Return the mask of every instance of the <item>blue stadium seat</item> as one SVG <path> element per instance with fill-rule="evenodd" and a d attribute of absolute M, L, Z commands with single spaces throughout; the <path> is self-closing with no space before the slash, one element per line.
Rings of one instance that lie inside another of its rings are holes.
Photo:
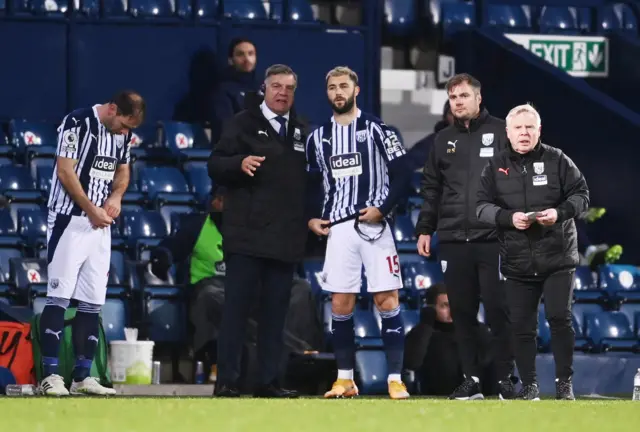
<path fill-rule="evenodd" d="M 380 350 L 357 350 L 355 358 L 356 381 L 361 395 L 378 395 L 387 394 L 388 390 L 387 380 L 388 374 L 386 358 L 384 351 Z"/>
<path fill-rule="evenodd" d="M 126 269 L 125 263 L 126 261 L 126 257 L 124 252 L 120 250 L 111 250 L 111 272 L 115 273 L 121 284 L 129 285 L 128 284 Z"/>
<path fill-rule="evenodd" d="M 32 122 L 24 120 L 11 120 L 9 124 L 9 130 L 12 144 L 16 149 L 22 153 L 28 152 L 31 156 L 43 156 L 54 157 L 57 144 L 57 135 L 56 128 L 53 124 L 40 122 Z"/>
<path fill-rule="evenodd" d="M 579 29 L 577 18 L 568 7 L 550 7 L 544 6 L 540 12 L 539 22 L 540 32 L 543 33 L 576 33 Z"/>
<path fill-rule="evenodd" d="M 614 6 L 621 8 L 622 20 L 622 26 L 621 31 L 627 32 L 633 35 L 638 35 L 638 31 L 639 27 L 638 22 L 638 18 L 635 12 L 629 5 L 625 4 L 619 4 Z"/>
<path fill-rule="evenodd" d="M 0 249 L 0 271 L 2 274 L 2 280 L 14 282 L 11 278 L 11 264 L 10 266 L 11 259 L 23 257 L 23 252 L 22 248 L 14 244 L 12 246 L 8 245 L 3 245 Z"/>
<path fill-rule="evenodd" d="M 184 343 L 186 339 L 186 325 L 187 321 L 186 306 L 184 299 L 184 292 L 182 288 L 178 287 L 145 287 L 143 292 L 144 300 L 144 320 L 148 327 L 148 331 L 149 339 L 161 343 Z"/>
<path fill-rule="evenodd" d="M 0 303 L 3 303 L 8 305 L 11 306 L 15 304 L 15 300 L 14 297 L 13 292 L 10 285 L 5 283 L 1 283 L 3 284 L 0 284 Z"/>
<path fill-rule="evenodd" d="M 401 262 L 402 268 L 402 272 L 404 283 L 404 287 L 409 290 L 424 291 L 436 283 L 443 281 L 443 274 L 440 264 L 434 260 L 428 260 L 421 257 L 421 260 Z"/>
<path fill-rule="evenodd" d="M 470 27 L 476 27 L 476 21 L 475 4 L 468 2 L 463 2 L 448 0 L 442 0 L 440 6 L 440 20 L 445 38 L 448 38 L 458 31 L 462 30 L 466 30 Z"/>
<path fill-rule="evenodd" d="M 32 291 L 46 292 L 47 278 L 47 260 L 36 258 L 11 258 L 9 264 L 10 270 L 10 280 L 14 282 L 19 297 L 27 299 Z"/>
<path fill-rule="evenodd" d="M 590 341 L 585 337 L 583 329 L 580 324 L 579 324 L 575 313 L 572 313 L 572 318 L 575 335 L 575 341 L 574 346 L 576 350 L 587 351 L 591 351 L 592 345 Z"/>
<path fill-rule="evenodd" d="M 33 246 L 38 246 L 38 248 L 43 248 L 46 246 L 47 224 L 47 213 L 40 210 L 28 210 L 24 209 L 18 211 L 18 231 L 20 236 L 29 244 Z"/>
<path fill-rule="evenodd" d="M 603 310 L 602 306 L 598 304 L 577 302 L 572 305 L 572 309 L 574 317 L 576 322 L 576 326 L 580 329 L 581 333 L 585 333 L 586 331 L 585 323 L 587 314 L 596 314 L 602 312 Z"/>
<path fill-rule="evenodd" d="M 0 129 L 0 156 L 3 160 L 5 159 L 10 161 L 14 157 L 15 153 L 15 149 L 13 146 L 9 145 L 9 141 L 7 137 L 2 129 Z M 5 0 L 0 0 L 1 2 Z"/>
<path fill-rule="evenodd" d="M 208 201 L 212 185 L 211 177 L 209 177 L 207 165 L 205 162 L 189 162 L 184 165 L 184 171 L 190 187 L 190 191 L 195 195 L 198 201 L 203 202 Z"/>
<path fill-rule="evenodd" d="M 151 238 L 162 239 L 168 235 L 168 231 L 164 220 L 158 212 L 144 211 L 140 212 L 126 211 L 121 212 L 122 229 L 123 237 L 130 239 L 140 239 Z"/>
<path fill-rule="evenodd" d="M 68 10 L 68 2 L 64 0 L 10 0 L 12 7 L 12 13 L 15 15 L 38 15 L 61 16 Z"/>
<path fill-rule="evenodd" d="M 16 244 L 19 240 L 17 233 L 15 224 L 9 209 L 2 209 L 0 212 L 0 246 L 11 246 Z"/>
<path fill-rule="evenodd" d="M 592 272 L 589 266 L 578 266 L 575 273 L 574 292 L 574 296 L 577 301 L 597 301 L 602 300 L 606 293 L 599 287 L 596 273 Z"/>
<path fill-rule="evenodd" d="M 141 192 L 148 194 L 150 198 L 166 203 L 196 204 L 195 198 L 189 191 L 189 187 L 184 176 L 177 168 L 171 167 L 145 167 L 139 172 L 140 180 L 140 188 Z"/>
<path fill-rule="evenodd" d="M 322 259 L 306 259 L 303 264 L 305 274 L 305 278 L 311 286 L 312 292 L 317 296 L 322 296 L 322 288 L 320 282 L 322 276 L 323 264 L 324 264 Z"/>
<path fill-rule="evenodd" d="M 613 297 L 623 299 L 627 301 L 640 301 L 640 270 L 637 266 L 618 264 L 604 265 L 600 267 L 600 286 Z"/>
<path fill-rule="evenodd" d="M 125 340 L 124 328 L 129 326 L 129 322 L 128 292 L 125 288 L 109 286 L 107 289 L 107 298 L 101 310 L 101 316 L 107 342 L 114 340 Z"/>
<path fill-rule="evenodd" d="M 129 0 L 129 11 L 134 17 L 138 18 L 161 17 L 171 17 L 175 14 L 171 2 L 168 0 Z"/>
<path fill-rule="evenodd" d="M 47 196 L 49 194 L 53 176 L 53 167 L 45 166 L 39 166 L 37 170 L 36 176 L 36 180 L 37 188 L 44 192 Z"/>
<path fill-rule="evenodd" d="M 108 18 L 122 18 L 127 16 L 127 11 L 124 0 L 103 0 L 103 5 L 104 15 Z"/>
<path fill-rule="evenodd" d="M 156 123 L 152 124 L 145 124 L 133 131 L 130 143 L 132 158 L 136 160 L 141 159 L 146 159 L 155 155 L 155 150 L 158 150 L 158 131 Z"/>
<path fill-rule="evenodd" d="M 36 202 L 43 199 L 42 193 L 36 189 L 35 181 L 32 177 L 29 169 L 25 166 L 5 166 L 0 171 L 0 191 L 11 200 Z"/>
<path fill-rule="evenodd" d="M 420 322 L 420 311 L 415 309 L 406 309 L 401 311 L 403 320 L 405 335 L 414 327 Z"/>
<path fill-rule="evenodd" d="M 190 160 L 208 160 L 213 147 L 205 133 L 203 128 L 199 125 L 180 122 L 163 122 L 161 128 L 164 147 L 170 150 L 172 153 L 185 156 Z M 260 2 L 260 7 L 264 8 Z"/>
<path fill-rule="evenodd" d="M 636 338 L 640 339 L 640 303 L 627 303 L 620 306 L 620 312 L 625 314 L 628 320 L 632 325 L 634 334 Z"/>
<path fill-rule="evenodd" d="M 360 347 L 364 347 L 368 348 L 375 347 L 382 347 L 382 341 L 379 327 L 373 311 L 369 310 L 356 308 L 353 315 L 355 335 L 356 337 L 356 344 Z"/>
<path fill-rule="evenodd" d="M 384 9 L 386 14 L 385 21 L 386 29 L 390 36 L 402 38 L 413 34 L 416 29 L 416 4 L 415 0 L 385 0 L 384 5 Z"/>
<path fill-rule="evenodd" d="M 29 304 L 34 314 L 38 314 L 42 312 L 46 304 L 47 284 L 39 283 L 41 284 L 34 284 L 29 286 L 28 290 Z"/>
<path fill-rule="evenodd" d="M 398 214 L 395 218 L 392 228 L 393 228 L 393 234 L 396 241 L 398 252 L 416 252 L 416 243 L 415 228 L 409 215 Z"/>
<path fill-rule="evenodd" d="M 306 0 L 289 0 L 289 18 L 291 21 L 306 22 L 312 22 L 315 20 L 313 10 L 310 3 Z M 270 0 L 269 4 L 270 8 L 269 13 L 271 19 L 276 20 L 281 20 L 283 11 L 283 0 Z"/>
<path fill-rule="evenodd" d="M 181 214 L 185 214 L 192 213 L 196 210 L 192 206 L 180 205 L 170 205 L 162 205 L 159 210 L 167 226 L 168 232 L 172 232 L 172 223 L 173 217 Z"/>
<path fill-rule="evenodd" d="M 261 0 L 226 0 L 223 2 L 224 12 L 224 17 L 228 18 L 245 19 L 253 19 L 264 20 L 268 18 L 267 15 L 266 10 Z"/>
<path fill-rule="evenodd" d="M 515 29 L 527 29 L 531 27 L 530 22 L 522 7 L 522 6 L 511 5 L 489 4 L 488 7 L 488 24 L 491 26 L 500 28 L 511 31 Z"/>
<path fill-rule="evenodd" d="M 538 348 L 540 352 L 550 352 L 551 334 L 550 327 L 546 317 L 544 306 L 541 302 L 538 309 Z"/>
<path fill-rule="evenodd" d="M 207 19 L 208 18 L 215 18 L 218 16 L 219 0 L 199 0 L 199 8 L 196 13 L 198 17 Z"/>
<path fill-rule="evenodd" d="M 637 347 L 638 341 L 633 332 L 629 321 L 626 315 L 621 312 L 610 312 L 608 311 L 595 314 L 586 314 L 586 329 L 585 336 L 591 340 L 600 351 L 628 351 Z"/>

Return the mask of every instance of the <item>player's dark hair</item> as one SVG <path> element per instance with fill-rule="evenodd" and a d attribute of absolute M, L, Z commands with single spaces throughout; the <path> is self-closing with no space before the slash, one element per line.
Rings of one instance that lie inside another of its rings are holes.
<path fill-rule="evenodd" d="M 144 117 L 146 109 L 146 104 L 141 95 L 136 92 L 129 90 L 125 90 L 117 93 L 112 97 L 110 102 L 117 106 L 117 115 L 125 116 L 127 117 L 132 116 L 138 118 L 142 121 Z"/>
<path fill-rule="evenodd" d="M 454 77 L 450 78 L 446 84 L 446 90 L 448 94 L 451 90 L 451 89 L 459 85 L 464 83 L 468 83 L 472 88 L 478 92 L 481 90 L 481 85 L 480 81 L 471 75 L 467 73 L 463 73 L 452 76 Z"/>
<path fill-rule="evenodd" d="M 235 49 L 239 44 L 243 43 L 247 43 L 251 44 L 257 52 L 257 50 L 254 43 L 250 39 L 241 37 L 237 37 L 232 39 L 228 46 L 228 58 L 232 58 L 234 54 L 235 50 Z"/>
<path fill-rule="evenodd" d="M 443 294 L 447 294 L 446 286 L 442 281 L 433 285 L 427 290 L 426 299 L 426 303 L 429 305 L 435 305 L 438 297 Z"/>

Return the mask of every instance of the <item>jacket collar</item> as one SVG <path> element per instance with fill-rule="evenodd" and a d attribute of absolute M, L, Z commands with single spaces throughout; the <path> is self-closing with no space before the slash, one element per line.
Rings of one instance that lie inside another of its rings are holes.
<path fill-rule="evenodd" d="M 470 120 L 469 127 L 468 131 L 463 121 L 456 118 L 454 120 L 454 124 L 459 131 L 465 132 L 469 131 L 470 132 L 475 132 L 485 123 L 489 116 L 489 112 L 486 108 L 482 108 L 479 114 L 476 118 Z"/>
<path fill-rule="evenodd" d="M 509 141 L 508 151 L 509 149 L 509 158 L 513 160 L 527 160 L 538 159 L 541 155 L 543 150 L 542 146 L 542 142 L 539 140 L 535 147 L 529 152 L 525 154 L 521 154 L 516 152 L 513 148 L 512 144 Z"/>

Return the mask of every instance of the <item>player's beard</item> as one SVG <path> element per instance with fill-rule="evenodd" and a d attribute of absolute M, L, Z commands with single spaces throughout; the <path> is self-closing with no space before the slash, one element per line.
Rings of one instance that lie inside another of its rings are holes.
<path fill-rule="evenodd" d="M 353 109 L 355 102 L 355 95 L 353 94 L 348 98 L 347 99 L 342 107 L 338 107 L 334 102 L 330 102 L 332 107 L 332 110 L 337 114 L 344 114 L 349 112 Z"/>

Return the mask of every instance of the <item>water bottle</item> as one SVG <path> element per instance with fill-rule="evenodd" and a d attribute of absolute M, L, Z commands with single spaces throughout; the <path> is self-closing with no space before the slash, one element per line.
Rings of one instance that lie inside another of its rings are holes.
<path fill-rule="evenodd" d="M 633 396 L 632 400 L 636 401 L 640 401 L 640 367 L 637 371 L 636 375 L 634 377 L 634 385 Z"/>
<path fill-rule="evenodd" d="M 19 397 L 20 396 L 34 396 L 38 394 L 38 389 L 35 385 L 27 384 L 23 385 L 17 384 L 10 384 L 6 386 L 5 391 L 7 396 Z"/>

